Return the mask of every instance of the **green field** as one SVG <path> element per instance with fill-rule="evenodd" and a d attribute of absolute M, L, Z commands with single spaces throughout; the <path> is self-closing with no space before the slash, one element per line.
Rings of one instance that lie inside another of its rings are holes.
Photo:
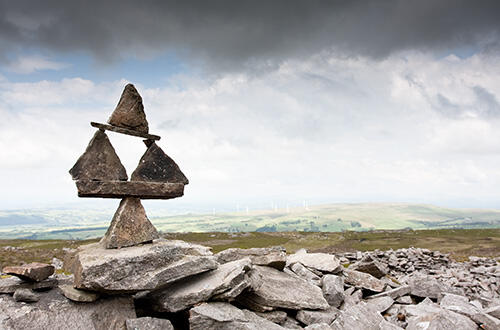
<path fill-rule="evenodd" d="M 242 212 L 238 213 L 208 214 L 189 214 L 173 216 L 162 216 L 160 212 L 149 212 L 151 220 L 159 230 L 165 233 L 176 232 L 224 232 L 228 233 L 245 232 L 331 232 L 411 229 L 492 228 L 500 228 L 500 210 L 486 209 L 456 209 L 420 204 L 396 203 L 361 203 L 357 204 L 332 204 L 312 206 L 307 209 L 297 208 L 287 210 Z M 48 211 L 24 211 L 16 213 L 0 212 L 0 239 L 20 238 L 29 239 L 68 239 L 72 240 L 89 239 L 102 236 L 109 224 L 113 210 L 106 211 L 78 210 L 69 211 L 52 210 Z M 10 220 L 10 225 L 5 219 Z"/>

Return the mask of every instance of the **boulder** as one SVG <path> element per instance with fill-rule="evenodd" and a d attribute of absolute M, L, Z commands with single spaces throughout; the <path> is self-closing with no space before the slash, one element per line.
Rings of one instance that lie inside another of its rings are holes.
<path fill-rule="evenodd" d="M 385 283 L 381 281 L 369 274 L 352 270 L 346 269 L 344 271 L 345 276 L 344 281 L 348 284 L 375 292 L 380 292 L 384 291 Z"/>
<path fill-rule="evenodd" d="M 126 329 L 129 330 L 174 330 L 174 328 L 169 320 L 165 319 L 156 318 L 150 317 L 142 317 L 140 318 L 130 319 L 126 320 Z"/>
<path fill-rule="evenodd" d="M 315 323 L 317 324 L 312 324 L 305 327 L 304 329 L 307 330 L 331 330 L 332 328 L 326 323 Z"/>
<path fill-rule="evenodd" d="M 154 309 L 160 312 L 177 312 L 185 309 L 198 303 L 206 301 L 215 295 L 230 290 L 244 280 L 245 272 L 250 269 L 251 263 L 249 258 L 233 261 L 219 266 L 219 268 L 200 274 L 191 277 L 175 283 L 162 290 L 153 292 L 148 297 Z"/>
<path fill-rule="evenodd" d="M 303 328 L 300 323 L 300 322 L 293 318 L 289 316 L 288 315 L 282 325 L 284 328 L 289 329 L 298 329 L 302 330 Z"/>
<path fill-rule="evenodd" d="M 248 257 L 251 259 L 253 265 L 269 266 L 275 268 L 282 271 L 286 263 L 286 252 L 284 248 L 280 247 L 272 247 L 270 248 L 255 248 L 245 249 L 233 248 L 227 249 L 215 254 L 217 261 L 221 264 L 236 260 L 241 259 Z"/>
<path fill-rule="evenodd" d="M 320 286 L 321 284 L 321 277 L 320 277 L 299 263 L 294 263 L 290 265 L 290 269 L 294 274 L 311 283 L 315 285 Z"/>
<path fill-rule="evenodd" d="M 0 329 L 12 329 L 16 330 L 33 329 L 70 329 L 83 330 L 94 329 L 98 330 L 103 329 L 125 329 L 125 320 L 136 317 L 133 301 L 131 297 L 112 297 L 104 298 L 92 304 L 80 304 L 69 301 L 55 290 L 51 290 L 40 295 L 40 301 L 33 303 L 24 305 L 17 302 L 11 297 L 6 295 L 0 296 Z"/>
<path fill-rule="evenodd" d="M 328 273 L 337 273 L 341 271 L 342 267 L 338 258 L 333 255 L 324 253 L 315 253 L 300 252 L 287 256 L 286 262 L 287 266 L 297 262 L 302 264 L 304 266 L 321 272 Z"/>
<path fill-rule="evenodd" d="M 411 289 L 411 295 L 422 297 L 428 297 L 434 299 L 438 299 L 443 293 L 448 292 L 454 292 L 454 290 L 448 285 L 442 282 L 431 276 L 414 276 L 409 279 L 408 284 Z"/>
<path fill-rule="evenodd" d="M 20 302 L 25 302 L 30 303 L 39 301 L 40 298 L 38 294 L 34 293 L 31 289 L 23 288 L 19 288 L 14 292 L 13 297 L 15 301 Z"/>
<path fill-rule="evenodd" d="M 144 111 L 144 107 L 142 102 L 142 98 L 133 84 L 127 84 L 123 91 L 118 104 L 107 122 L 112 125 L 144 133 L 148 133 L 149 129 Z"/>
<path fill-rule="evenodd" d="M 393 305 L 394 301 L 391 297 L 387 296 L 383 296 L 385 297 L 380 297 L 368 300 L 366 302 L 369 308 L 377 312 L 381 313 L 385 311 L 391 307 Z"/>
<path fill-rule="evenodd" d="M 189 311 L 189 325 L 191 330 L 254 330 L 258 329 L 275 330 L 282 330 L 286 329 L 254 313 L 247 310 L 241 310 L 230 304 L 222 302 L 212 302 L 210 303 L 204 303 L 193 308 Z"/>
<path fill-rule="evenodd" d="M 408 323 L 407 330 L 419 330 L 423 329 L 430 330 L 455 329 L 466 330 L 477 330 L 477 325 L 471 320 L 469 318 L 457 313 L 442 309 L 439 312 L 435 313 L 428 314 L 416 317 L 409 318 Z"/>
<path fill-rule="evenodd" d="M 34 262 L 20 266 L 10 266 L 4 267 L 2 271 L 7 274 L 16 276 L 23 280 L 28 281 L 33 281 L 38 282 L 42 281 L 46 279 L 53 274 L 54 274 L 55 268 L 54 266 L 47 264 Z"/>
<path fill-rule="evenodd" d="M 268 320 L 275 323 L 280 324 L 284 323 L 287 317 L 287 313 L 283 311 L 279 311 L 275 310 L 276 311 L 264 312 L 255 312 L 255 314 Z"/>
<path fill-rule="evenodd" d="M 471 319 L 479 325 L 481 329 L 493 330 L 494 329 L 500 329 L 500 321 L 499 319 L 492 316 L 483 312 L 478 312 L 478 313 L 471 316 L 470 317 Z"/>
<path fill-rule="evenodd" d="M 496 305 L 498 306 L 493 306 L 486 309 L 484 312 L 498 319 L 500 319 L 500 305 Z"/>
<path fill-rule="evenodd" d="M 322 289 L 324 297 L 331 306 L 338 307 L 341 305 L 344 299 L 344 281 L 342 277 L 336 275 L 328 274 L 322 277 Z"/>
<path fill-rule="evenodd" d="M 119 248 L 137 245 L 143 243 L 150 242 L 160 237 L 156 229 L 147 217 L 144 209 L 139 198 L 132 197 L 128 197 L 121 200 L 120 204 L 114 215 L 110 225 L 101 242 L 106 249 L 115 248 Z"/>
<path fill-rule="evenodd" d="M 129 293 L 146 290 L 158 290 L 177 280 L 217 268 L 218 265 L 208 247 L 179 241 L 156 240 L 152 244 L 116 249 L 106 249 L 97 243 L 80 247 L 74 262 L 74 286 L 79 289 L 111 293 Z"/>
<path fill-rule="evenodd" d="M 56 287 L 58 283 L 58 280 L 54 278 L 49 278 L 45 280 L 38 282 L 27 282 L 15 277 L 9 277 L 5 278 L 0 278 L 0 293 L 13 294 L 16 290 L 20 288 L 24 288 L 34 290 L 47 290 Z"/>
<path fill-rule="evenodd" d="M 338 315 L 336 319 L 331 325 L 332 328 L 336 330 L 352 329 L 375 330 L 379 330 L 380 328 L 379 324 L 386 320 L 378 313 L 372 310 L 368 307 L 366 303 L 361 302 L 343 311 Z"/>
<path fill-rule="evenodd" d="M 367 297 L 367 299 L 373 299 L 387 296 L 393 298 L 391 299 L 396 299 L 402 296 L 409 294 L 411 290 L 410 286 L 406 285 L 402 285 L 402 286 L 386 291 L 373 295 Z"/>
<path fill-rule="evenodd" d="M 296 319 L 306 325 L 311 325 L 317 323 L 324 323 L 331 324 L 335 320 L 337 316 L 340 312 L 337 308 L 333 307 L 328 308 L 330 309 L 324 310 L 315 311 L 307 310 L 301 310 L 297 312 Z"/>
<path fill-rule="evenodd" d="M 320 288 L 301 279 L 279 271 L 271 267 L 259 266 L 255 266 L 250 273 L 251 277 L 256 277 L 261 279 L 261 281 L 252 281 L 259 284 L 252 284 L 250 290 L 246 291 L 238 297 L 237 301 L 249 307 L 261 312 L 269 311 L 278 308 L 283 308 L 295 310 L 308 309 L 325 309 L 329 308 L 328 302 L 324 298 Z"/>
<path fill-rule="evenodd" d="M 64 296 L 69 299 L 76 302 L 92 302 L 96 301 L 99 297 L 99 293 L 91 292 L 83 290 L 75 289 L 73 286 L 69 285 L 60 285 L 59 288 Z"/>
<path fill-rule="evenodd" d="M 476 314 L 480 312 L 477 307 L 476 307 L 469 302 L 468 298 L 463 296 L 447 293 L 446 292 L 440 302 L 440 306 L 445 309 L 465 315 L 469 317 Z"/>
<path fill-rule="evenodd" d="M 349 270 L 350 269 L 362 272 L 367 273 L 379 279 L 386 275 L 388 272 L 387 266 L 383 264 L 376 259 L 369 255 L 365 255 L 361 260 L 349 266 Z"/>

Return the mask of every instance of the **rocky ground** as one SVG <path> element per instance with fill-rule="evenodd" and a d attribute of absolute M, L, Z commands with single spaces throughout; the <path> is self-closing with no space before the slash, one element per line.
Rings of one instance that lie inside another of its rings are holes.
<path fill-rule="evenodd" d="M 227 249 L 214 254 L 204 246 L 178 241 L 160 239 L 151 244 L 119 249 L 105 249 L 98 244 L 83 246 L 76 250 L 69 250 L 63 267 L 61 260 L 53 259 L 53 265 L 32 264 L 21 267 L 4 267 L 0 283 L 0 329 L 267 329 L 500 329 L 500 266 L 497 259 L 472 257 L 463 262 L 453 261 L 447 254 L 420 248 L 412 248 L 395 250 L 339 253 L 308 253 L 305 249 L 289 255 L 282 247 L 241 249 Z M 65 267 L 66 274 L 56 270 Z"/>

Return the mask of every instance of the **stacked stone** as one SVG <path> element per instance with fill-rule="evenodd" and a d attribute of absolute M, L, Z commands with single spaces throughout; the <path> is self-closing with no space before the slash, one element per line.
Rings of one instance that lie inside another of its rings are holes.
<path fill-rule="evenodd" d="M 106 124 L 91 122 L 92 126 L 98 128 L 87 148 L 70 171 L 71 176 L 76 182 L 79 197 L 121 198 L 120 204 L 112 220 L 111 224 L 101 242 L 105 248 L 121 248 L 151 242 L 159 237 L 158 232 L 148 219 L 140 199 L 169 199 L 183 196 L 184 185 L 188 184 L 188 180 L 174 161 L 155 143 L 160 137 L 149 133 L 149 127 L 143 107 L 142 98 L 133 85 L 129 83 L 123 91 L 119 103 Z M 132 174 L 129 182 L 126 171 L 105 132 L 106 130 L 146 138 L 145 142 L 147 150 L 140 160 L 138 166 Z"/>

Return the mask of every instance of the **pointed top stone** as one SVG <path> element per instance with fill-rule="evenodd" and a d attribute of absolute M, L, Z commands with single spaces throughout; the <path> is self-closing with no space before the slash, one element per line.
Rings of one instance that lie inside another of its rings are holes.
<path fill-rule="evenodd" d="M 174 160 L 164 153 L 162 149 L 155 143 L 151 141 L 147 141 L 146 144 L 149 147 L 141 159 L 138 166 L 131 176 L 132 181 L 166 182 L 171 183 L 178 183 L 189 184 L 188 180 Z"/>
<path fill-rule="evenodd" d="M 152 241 L 160 237 L 156 229 L 147 217 L 144 208 L 141 203 L 139 198 L 128 197 L 121 200 L 120 204 L 105 235 L 102 239 L 101 243 L 108 249 L 113 248 L 118 248 L 137 245 L 143 243 Z"/>
<path fill-rule="evenodd" d="M 136 89 L 133 84 L 127 84 L 125 87 L 118 104 L 108 120 L 108 124 L 144 133 L 148 133 L 149 131 L 148 124 L 144 110 L 142 98 Z"/>
<path fill-rule="evenodd" d="M 94 135 L 86 149 L 86 150 L 79 158 L 73 167 L 69 171 L 72 176 L 73 180 L 89 180 L 98 181 L 113 180 L 126 181 L 128 178 L 126 171 L 104 131 L 98 130 Z"/>

